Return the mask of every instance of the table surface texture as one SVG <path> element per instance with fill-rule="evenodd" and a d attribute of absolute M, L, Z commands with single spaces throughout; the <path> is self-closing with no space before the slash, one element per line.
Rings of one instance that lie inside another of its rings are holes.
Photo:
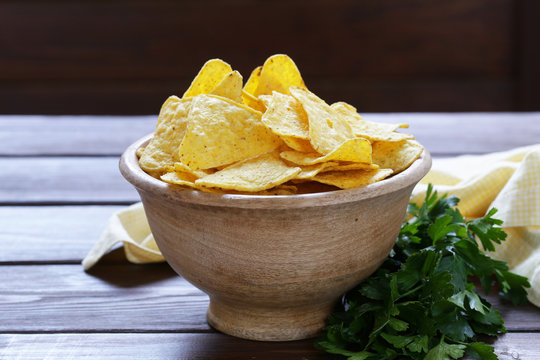
<path fill-rule="evenodd" d="M 157 118 L 153 116 L 0 116 L 0 359 L 297 359 L 333 359 L 313 348 L 314 339 L 291 342 L 258 342 L 239 339 L 214 331 L 206 322 L 207 296 L 175 273 L 167 264 L 136 265 L 128 263 L 121 249 L 115 249 L 87 273 L 79 264 L 104 229 L 110 214 L 139 200 L 137 192 L 122 178 L 118 170 L 118 160 L 121 153 L 130 143 L 153 131 Z M 436 158 L 501 151 L 540 142 L 540 113 L 404 113 L 386 114 L 363 114 L 369 120 L 393 123 L 410 123 L 409 130 Z M 487 341 L 494 345 L 500 359 L 540 359 L 540 310 L 531 305 L 516 307 L 494 296 L 488 297 L 502 313 L 509 333 Z"/>

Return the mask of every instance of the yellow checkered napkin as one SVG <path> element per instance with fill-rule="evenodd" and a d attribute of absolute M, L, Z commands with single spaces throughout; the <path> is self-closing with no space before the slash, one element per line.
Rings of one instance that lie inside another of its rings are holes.
<path fill-rule="evenodd" d="M 423 201 L 428 184 L 432 183 L 439 194 L 457 195 L 461 200 L 458 207 L 464 216 L 471 218 L 483 216 L 493 206 L 499 210 L 494 217 L 504 221 L 504 228 L 508 235 L 507 240 L 497 247 L 495 252 L 489 254 L 494 258 L 506 261 L 513 272 L 528 277 L 531 284 L 528 294 L 529 301 L 540 307 L 540 144 L 503 152 L 477 156 L 464 156 L 447 159 L 435 159 L 431 170 L 413 191 L 413 201 L 419 203 Z"/>
<path fill-rule="evenodd" d="M 145 215 L 142 203 L 137 203 L 112 215 L 106 228 L 83 261 L 82 264 L 85 270 L 90 269 L 103 256 L 118 243 L 123 243 L 126 256 L 129 261 L 135 263 L 143 263 L 162 262 L 164 259 L 159 250 L 155 242 L 153 237 Z"/>
<path fill-rule="evenodd" d="M 470 218 L 483 216 L 490 207 L 495 207 L 499 210 L 495 217 L 503 220 L 508 239 L 490 256 L 506 261 L 514 272 L 528 277 L 532 286 L 529 292 L 529 301 L 540 307 L 540 145 L 520 148 L 505 152 L 476 156 L 464 156 L 446 159 L 435 159 L 431 170 L 415 189 L 413 193 L 413 201 L 422 203 L 428 183 L 432 183 L 439 194 L 447 193 L 461 198 L 459 208 L 463 215 Z M 160 262 L 164 260 L 152 236 L 142 205 L 138 203 L 120 211 L 112 216 L 106 229 L 83 262 L 85 270 L 89 269 L 106 253 L 118 243 L 123 243 L 126 255 L 129 261 L 136 263 Z"/>

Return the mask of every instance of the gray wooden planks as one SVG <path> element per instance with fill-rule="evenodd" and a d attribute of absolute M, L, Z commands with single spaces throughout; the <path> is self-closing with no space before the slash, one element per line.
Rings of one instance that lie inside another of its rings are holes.
<path fill-rule="evenodd" d="M 123 331 L 168 331 L 197 332 L 211 330 L 206 322 L 207 296 L 180 277 L 167 264 L 136 265 L 125 263 L 121 265 L 107 265 L 99 264 L 87 274 L 80 265 L 50 265 L 0 266 L 0 319 L 0 332 L 69 332 L 92 331 L 96 332 Z"/>
<path fill-rule="evenodd" d="M 110 216 L 115 212 L 125 207 L 123 206 L 2 206 L 0 210 L 0 257 L 0 263 L 38 262 L 42 263 L 53 262 L 80 262 L 100 236 L 101 232 L 105 227 Z"/>
<path fill-rule="evenodd" d="M 0 359 L 64 359 L 68 358 L 115 359 L 125 359 L 166 360 L 170 359 L 187 360 L 205 360 L 246 359 L 271 360 L 280 359 L 331 359 L 330 355 L 321 353 L 314 348 L 312 339 L 291 342 L 273 343 L 256 342 L 234 338 L 219 333 L 203 334 L 169 333 L 118 333 L 98 334 L 94 333 L 78 334 L 0 334 Z M 534 333 L 508 333 L 497 338 L 492 344 L 500 360 L 533 359 L 540 359 L 540 337 Z"/>
<path fill-rule="evenodd" d="M 118 169 L 118 157 L 9 157 L 0 159 L 0 204 L 45 203 L 111 203 L 132 203 L 139 200 L 138 195 L 134 189 L 121 175 Z"/>
<path fill-rule="evenodd" d="M 153 131 L 156 123 L 156 116 L 133 116 L 129 117 L 115 116 L 0 116 L 0 155 L 28 155 L 120 155 L 127 146 L 137 139 Z M 363 114 L 365 119 L 379 122 L 398 123 L 404 122 L 410 124 L 410 128 L 401 130 L 411 133 L 435 155 L 456 155 L 466 153 L 480 153 L 507 150 L 511 148 L 540 142 L 540 112 L 526 113 L 371 113 Z M 501 138 L 501 132 L 507 136 Z"/>
<path fill-rule="evenodd" d="M 0 300 L 0 332 L 14 332 L 59 331 L 63 332 L 92 331 L 162 331 L 209 331 L 205 314 L 208 302 L 207 296 L 180 277 L 167 264 L 137 265 L 125 263 L 119 265 L 99 264 L 86 274 L 80 265 L 50 265 L 0 266 L 0 292 L 2 296 Z M 497 300 L 491 295 L 489 300 L 497 303 L 496 308 L 501 310 L 508 329 L 512 331 L 540 331 L 540 312 L 532 305 L 517 307 Z"/>
<path fill-rule="evenodd" d="M 145 135 L 154 131 L 157 120 L 157 116 L 37 116 L 0 116 L 0 156 L 17 155 L 117 155 L 121 154 L 128 145 Z"/>

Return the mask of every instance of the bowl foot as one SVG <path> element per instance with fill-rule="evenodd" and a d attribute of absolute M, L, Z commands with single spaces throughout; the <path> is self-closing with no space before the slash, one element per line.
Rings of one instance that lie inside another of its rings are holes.
<path fill-rule="evenodd" d="M 326 320 L 332 311 L 334 303 L 310 304 L 300 307 L 276 308 L 264 308 L 243 304 L 230 304 L 211 298 L 207 314 L 208 323 L 214 328 L 222 332 L 236 337 L 253 340 L 268 341 L 289 341 L 309 338 L 317 336 L 326 324 Z"/>

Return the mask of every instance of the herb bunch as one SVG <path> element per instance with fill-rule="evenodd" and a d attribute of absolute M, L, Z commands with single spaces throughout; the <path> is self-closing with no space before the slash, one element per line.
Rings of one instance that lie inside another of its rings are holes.
<path fill-rule="evenodd" d="M 408 210 L 409 218 L 403 224 L 395 246 L 383 264 L 374 274 L 344 296 L 340 309 L 331 316 L 324 333 L 317 343 L 318 348 L 351 360 L 419 359 L 432 360 L 457 359 L 467 355 L 475 359 L 491 360 L 497 359 L 493 347 L 478 341 L 477 334 L 492 336 L 506 332 L 500 313 L 484 298 L 477 292 L 470 278 L 477 278 L 486 295 L 497 282 L 501 296 L 518 305 L 526 302 L 526 287 L 531 287 L 526 278 L 510 272 L 505 262 L 492 259 L 481 251 L 478 242 L 486 252 L 495 250 L 494 243 L 499 244 L 506 238 L 506 234 L 501 228 L 502 221 L 492 217 L 497 210 L 492 209 L 484 217 L 467 221 L 455 207 L 460 199 L 453 197 L 439 197 L 430 185 L 422 207 L 410 203 Z"/>

